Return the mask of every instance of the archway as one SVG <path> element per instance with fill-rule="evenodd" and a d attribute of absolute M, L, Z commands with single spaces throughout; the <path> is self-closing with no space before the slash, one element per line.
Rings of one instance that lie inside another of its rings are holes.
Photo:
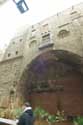
<path fill-rule="evenodd" d="M 55 51 L 50 51 L 43 53 L 40 55 L 30 63 L 23 74 L 20 81 L 20 87 L 19 85 L 20 91 L 25 99 L 31 101 L 33 107 L 40 106 L 41 106 L 47 110 L 51 113 L 56 113 L 59 109 L 59 111 L 63 111 L 68 115 L 83 115 L 83 86 L 82 82 L 83 82 L 82 74 L 80 71 L 80 65 L 81 61 L 80 57 L 67 51 L 64 51 L 59 50 Z"/>

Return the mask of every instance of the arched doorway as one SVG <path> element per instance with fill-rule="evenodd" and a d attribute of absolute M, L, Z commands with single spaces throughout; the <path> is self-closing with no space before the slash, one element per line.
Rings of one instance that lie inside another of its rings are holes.
<path fill-rule="evenodd" d="M 21 83 L 22 89 L 20 90 L 22 93 L 25 99 L 31 101 L 33 107 L 41 106 L 42 107 L 49 111 L 51 113 L 56 113 L 59 109 L 59 111 L 63 111 L 68 115 L 83 115 L 83 83 L 82 85 L 83 80 L 82 75 L 79 69 L 80 62 L 80 58 L 77 56 L 67 52 L 63 51 L 50 51 L 45 53 L 44 53 L 39 56 L 34 60 L 32 62 L 28 67 L 28 68 L 24 74 L 23 79 L 21 79 Z"/>

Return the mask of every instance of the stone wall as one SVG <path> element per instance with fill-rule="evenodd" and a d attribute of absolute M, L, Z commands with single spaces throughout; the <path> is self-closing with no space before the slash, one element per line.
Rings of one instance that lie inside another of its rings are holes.
<path fill-rule="evenodd" d="M 67 51 L 71 53 L 79 55 L 81 57 L 83 57 L 83 3 L 81 3 L 66 10 L 62 12 L 57 13 L 57 14 L 38 23 L 34 25 L 30 26 L 24 34 L 20 36 L 18 36 L 11 40 L 11 42 L 5 52 L 3 60 L 0 64 L 0 83 L 1 87 L 0 92 L 1 95 L 8 94 L 11 86 L 15 83 L 19 83 L 18 82 L 23 72 L 29 65 L 32 61 L 34 59 L 39 55 L 47 51 L 52 50 L 60 50 Z"/>
<path fill-rule="evenodd" d="M 6 96 L 10 94 L 10 91 L 13 85 L 15 88 L 17 84 L 20 76 L 20 68 L 22 61 L 22 57 L 18 57 L 20 58 L 15 58 L 8 60 L 7 60 L 0 62 L 0 98 L 2 96 Z"/>
<path fill-rule="evenodd" d="M 22 34 L 24 35 L 19 36 L 21 35 L 15 37 L 15 38 L 12 39 L 7 49 L 6 50 L 6 51 L 3 57 L 3 60 L 16 58 L 20 56 L 23 56 L 24 46 L 26 40 L 24 39 L 26 39 L 25 35 L 27 34 Z"/>
<path fill-rule="evenodd" d="M 71 52 L 80 56 L 83 57 L 83 23 L 83 3 L 81 3 L 68 9 L 53 16 L 42 21 L 41 22 L 29 27 L 27 31 L 27 35 L 26 42 L 24 48 L 24 61 L 23 66 L 24 68 L 34 59 L 39 55 L 44 52 L 50 50 L 62 50 L 66 51 Z"/>

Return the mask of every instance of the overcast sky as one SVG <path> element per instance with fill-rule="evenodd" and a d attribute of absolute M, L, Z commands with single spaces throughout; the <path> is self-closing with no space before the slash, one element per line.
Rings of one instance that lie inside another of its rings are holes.
<path fill-rule="evenodd" d="M 25 30 L 25 27 L 26 23 L 28 28 L 28 25 L 31 25 L 36 23 L 46 18 L 55 14 L 72 6 L 73 5 L 77 4 L 81 2 L 83 2 L 83 0 L 24 0 L 27 2 L 29 9 L 30 10 L 23 14 L 20 14 L 20 13 L 16 7 L 12 0 L 7 1 L 4 5 L 0 6 L 0 47 L 1 49 L 5 47 L 4 46 L 8 45 L 9 42 L 12 37 L 14 37 L 14 36 L 19 29 L 23 29 L 23 25 Z"/>

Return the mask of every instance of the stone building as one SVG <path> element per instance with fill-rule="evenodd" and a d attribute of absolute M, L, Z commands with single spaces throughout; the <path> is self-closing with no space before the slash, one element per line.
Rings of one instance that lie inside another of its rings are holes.
<path fill-rule="evenodd" d="M 3 59 L 0 63 L 0 97 L 6 96 L 12 93 L 15 93 L 15 96 L 23 96 L 24 99 L 27 100 L 31 101 L 33 107 L 40 105 L 49 110 L 49 112 L 53 112 L 56 113 L 58 109 L 60 111 L 64 110 L 64 112 L 70 115 L 83 115 L 83 60 L 83 3 L 80 3 L 79 5 L 73 6 L 62 12 L 57 13 L 57 14 L 29 27 L 26 31 L 26 32 L 12 39 L 11 42 L 5 52 Z M 13 92 L 11 88 L 13 87 L 15 91 Z"/>

